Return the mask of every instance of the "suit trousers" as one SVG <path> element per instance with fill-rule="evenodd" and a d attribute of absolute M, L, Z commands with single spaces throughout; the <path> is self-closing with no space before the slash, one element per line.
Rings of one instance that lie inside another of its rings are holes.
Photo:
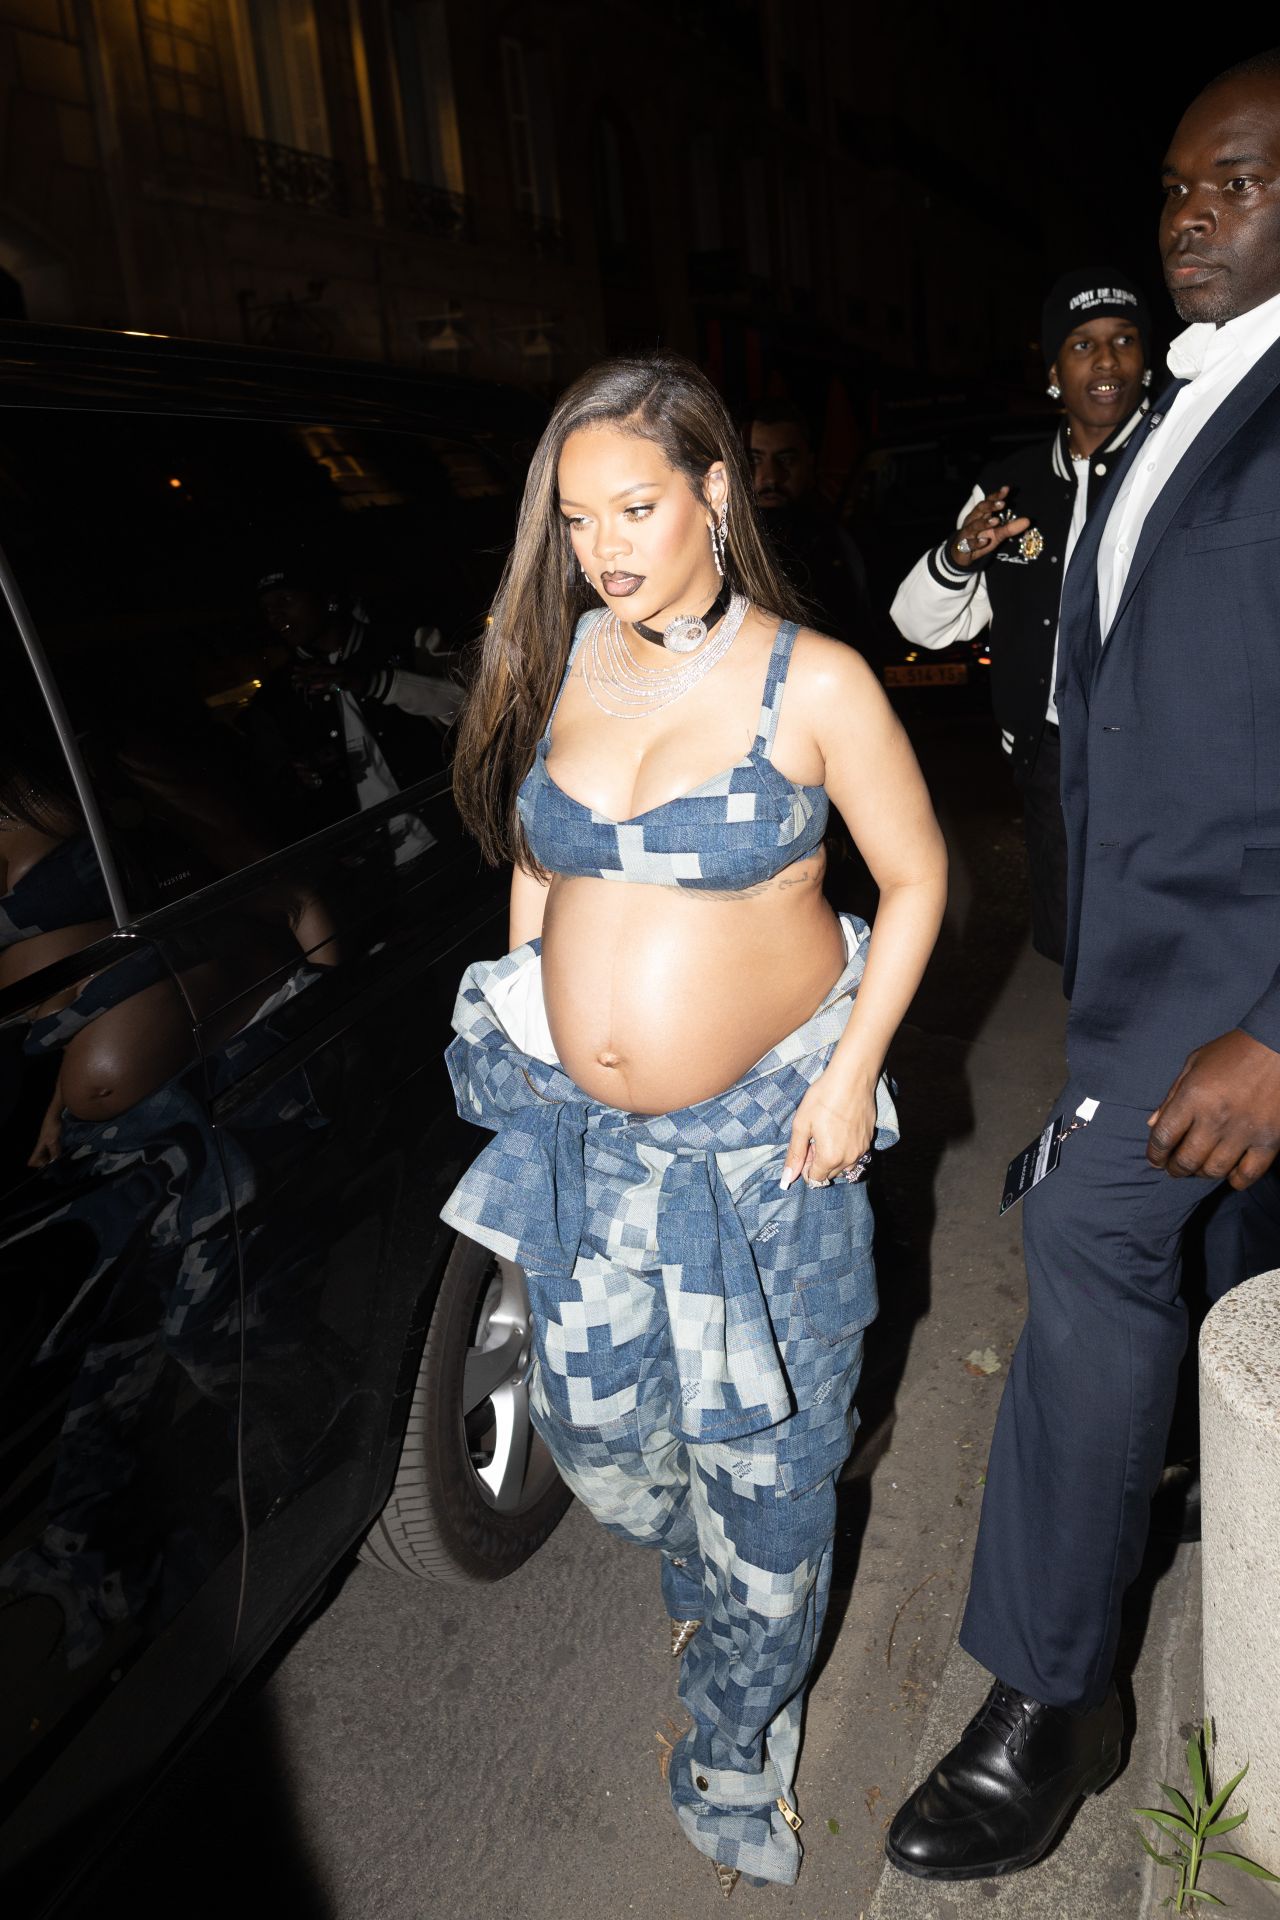
<path fill-rule="evenodd" d="M 1059 1165 L 1021 1203 L 1029 1294 L 1027 1319 L 1010 1369 L 993 1439 L 970 1592 L 960 1638 L 966 1650 L 998 1677 L 1043 1703 L 1087 1709 L 1100 1703 L 1112 1678 L 1124 1593 L 1139 1571 L 1148 1532 L 1150 1500 L 1162 1472 L 1179 1368 L 1187 1340 L 1187 1310 L 1181 1294 L 1182 1236 L 1192 1215 L 1223 1183 L 1203 1178 L 1175 1179 L 1146 1162 L 1148 1108 L 1103 1102 L 1091 1122 L 1066 1136 Z M 1070 1120 L 1090 1087 L 1072 1080 L 1051 1111 Z"/>

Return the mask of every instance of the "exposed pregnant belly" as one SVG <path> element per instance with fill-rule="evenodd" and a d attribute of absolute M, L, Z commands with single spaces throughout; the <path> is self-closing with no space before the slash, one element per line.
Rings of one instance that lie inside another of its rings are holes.
<path fill-rule="evenodd" d="M 630 1111 L 652 1113 L 676 1109 L 723 1092 L 776 1043 L 811 1016 L 842 972 L 846 956 L 841 924 L 821 894 L 821 861 L 810 857 L 813 883 L 781 890 L 776 884 L 750 898 L 693 894 L 669 888 L 581 878 L 555 878 L 549 892 L 543 926 L 542 981 L 549 1026 L 561 1062 L 579 1086 L 595 1099 Z"/>

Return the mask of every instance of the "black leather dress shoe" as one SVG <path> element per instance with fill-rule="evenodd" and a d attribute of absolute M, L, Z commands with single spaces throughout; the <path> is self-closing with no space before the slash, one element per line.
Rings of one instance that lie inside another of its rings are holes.
<path fill-rule="evenodd" d="M 1120 1766 L 1123 1726 L 1121 1709 L 1114 1686 L 1101 1706 L 1085 1714 L 1042 1704 L 997 1681 L 961 1739 L 898 1811 L 886 1839 L 886 1854 L 894 1866 L 917 1877 L 945 1880 L 993 1877 L 1027 1868 L 1047 1852 L 1080 1799 L 1105 1787 Z"/>
<path fill-rule="evenodd" d="M 1165 1467 L 1151 1504 L 1151 1532 L 1154 1537 L 1180 1543 L 1198 1542 L 1201 1538 L 1200 1472 L 1198 1459 L 1169 1463 Z"/>

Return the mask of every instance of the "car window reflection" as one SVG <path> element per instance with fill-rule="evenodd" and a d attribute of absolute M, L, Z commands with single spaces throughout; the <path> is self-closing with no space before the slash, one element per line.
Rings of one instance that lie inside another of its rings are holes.
<path fill-rule="evenodd" d="M 461 706 L 461 686 L 441 661 L 437 670 L 424 670 L 413 649 L 421 628 L 409 631 L 407 621 L 378 617 L 323 556 L 303 551 L 279 556 L 257 582 L 258 605 L 268 630 L 285 656 L 255 691 L 242 723 L 262 765 L 275 767 L 293 802 L 306 795 L 315 819 L 327 823 L 380 804 L 445 765 L 445 737 Z M 395 820 L 393 859 L 403 865 L 432 841 L 419 815 L 406 813 Z"/>
<path fill-rule="evenodd" d="M 66 1718 L 121 1681 L 135 1657 L 238 1549 L 241 1504 L 235 1457 L 243 1365 L 284 1366 L 300 1335 L 281 1277 L 317 1257 L 303 1222 L 260 1267 L 251 1299 L 243 1302 L 233 1209 L 259 1199 L 265 1157 L 302 1156 L 308 1138 L 327 1124 L 304 1067 L 285 1072 L 243 1105 L 233 1133 L 217 1138 L 210 1101 L 280 1049 L 284 1011 L 339 962 L 334 920 L 307 879 L 270 880 L 197 936 L 164 951 L 149 941 L 114 942 L 102 870 L 25 660 L 11 645 L 2 654 L 5 699 L 0 724 L 0 989 L 8 989 L 0 1043 L 0 1319 L 3 1323 L 0 1443 L 7 1494 L 0 1545 L 0 1776 L 35 1756 Z M 170 836 L 120 835 L 137 897 L 157 898 L 176 857 Z M 289 1453 L 288 1418 L 309 1421 L 305 1398 L 284 1392 L 275 1466 Z M 86 970 L 49 988 L 47 968 L 84 952 Z"/>
<path fill-rule="evenodd" d="M 443 436 L 328 425 L 200 418 L 43 415 L 38 421 L 13 411 L 0 424 L 0 493 L 7 549 L 65 699 L 110 831 L 119 841 L 130 912 L 145 913 L 446 772 L 460 685 L 459 661 L 491 598 L 513 515 L 513 481 L 481 447 Z M 410 863 L 430 840 L 420 812 L 406 807 L 386 856 L 394 868 Z M 64 534 L 69 473 L 93 478 L 93 507 L 76 521 L 76 564 L 68 566 Z"/>

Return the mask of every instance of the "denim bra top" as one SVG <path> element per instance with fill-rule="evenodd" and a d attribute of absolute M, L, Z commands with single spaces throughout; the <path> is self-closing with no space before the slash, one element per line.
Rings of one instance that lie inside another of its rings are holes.
<path fill-rule="evenodd" d="M 549 873 L 732 892 L 760 885 L 813 850 L 822 840 L 829 811 L 824 787 L 799 785 L 779 773 L 770 758 L 797 626 L 789 621 L 780 626 L 770 657 L 758 727 L 745 757 L 684 795 L 620 822 L 572 798 L 557 785 L 545 767 L 552 729 L 564 682 L 537 748 L 535 761 L 518 792 L 517 805 L 532 853 Z M 593 612 L 579 620 L 564 681 L 570 671 Z"/>
<path fill-rule="evenodd" d="M 96 854 L 88 837 L 83 834 L 55 845 L 28 870 L 9 892 L 0 895 L 0 950 L 39 934 L 110 917 L 110 908 Z"/>

